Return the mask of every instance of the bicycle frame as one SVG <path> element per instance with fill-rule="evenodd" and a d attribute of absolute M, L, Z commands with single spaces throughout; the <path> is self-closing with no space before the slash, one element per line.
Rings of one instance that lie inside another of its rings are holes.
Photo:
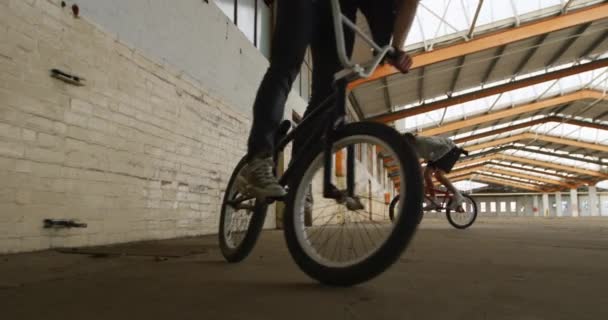
<path fill-rule="evenodd" d="M 433 200 L 430 195 L 430 191 L 432 190 L 437 195 L 444 200 L 441 201 L 441 208 L 445 208 L 450 201 L 453 197 L 453 193 L 452 195 L 448 190 L 444 190 L 435 188 L 430 188 L 425 190 L 425 194 L 424 197 L 430 201 Z"/>
<path fill-rule="evenodd" d="M 349 81 L 369 77 L 376 69 L 385 56 L 394 49 L 389 45 L 382 48 L 366 35 L 350 20 L 342 14 L 339 0 L 331 0 L 333 20 L 339 58 L 344 69 L 334 75 L 333 93 L 328 97 L 308 115 L 301 122 L 298 126 L 283 136 L 279 137 L 274 156 L 275 161 L 288 144 L 300 135 L 309 132 L 310 123 L 313 123 L 312 119 L 325 118 L 323 134 L 310 136 L 302 146 L 298 154 L 294 155 L 293 160 L 280 178 L 279 183 L 284 186 L 288 184 L 293 168 L 299 166 L 302 158 L 302 153 L 309 149 L 312 144 L 317 143 L 319 137 L 324 143 L 324 174 L 323 195 L 327 198 L 334 198 L 338 195 L 329 194 L 332 174 L 332 150 L 334 142 L 334 134 L 345 124 L 346 106 L 346 98 L 344 94 Z M 344 24 L 353 31 L 379 53 L 364 65 L 354 64 L 347 55 L 344 33 Z M 350 197 L 354 196 L 355 170 L 355 151 L 353 146 L 348 146 L 346 167 L 347 195 Z M 333 107 L 327 107 L 333 103 Z"/>

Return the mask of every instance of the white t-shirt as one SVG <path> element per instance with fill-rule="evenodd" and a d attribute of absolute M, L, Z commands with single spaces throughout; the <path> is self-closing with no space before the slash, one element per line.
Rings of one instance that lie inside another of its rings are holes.
<path fill-rule="evenodd" d="M 436 161 L 444 156 L 452 149 L 456 147 L 456 144 L 451 140 L 447 138 L 441 137 L 436 137 L 416 136 L 416 143 L 415 147 L 417 152 L 420 157 L 428 161 Z"/>

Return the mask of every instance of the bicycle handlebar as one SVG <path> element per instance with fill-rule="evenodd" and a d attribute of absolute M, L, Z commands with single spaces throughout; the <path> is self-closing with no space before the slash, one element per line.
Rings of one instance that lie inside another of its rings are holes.
<path fill-rule="evenodd" d="M 341 63 L 345 69 L 349 69 L 350 73 L 354 73 L 361 78 L 367 78 L 373 74 L 382 60 L 388 55 L 396 53 L 394 48 L 390 45 L 388 45 L 382 48 L 358 28 L 355 23 L 354 23 L 342 14 L 339 2 L 339 0 L 332 0 L 331 2 L 337 46 L 338 56 Z M 367 63 L 362 66 L 358 64 L 354 64 L 349 58 L 346 52 L 344 33 L 343 24 L 350 28 L 375 50 L 379 53 Z"/>

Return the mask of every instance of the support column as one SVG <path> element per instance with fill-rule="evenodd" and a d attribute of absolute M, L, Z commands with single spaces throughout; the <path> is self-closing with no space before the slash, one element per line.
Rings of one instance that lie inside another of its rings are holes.
<path fill-rule="evenodd" d="M 562 198 L 560 190 L 555 193 L 556 214 L 557 217 L 563 217 Z"/>
<path fill-rule="evenodd" d="M 570 190 L 570 198 L 571 216 L 574 217 L 579 217 L 579 213 L 578 198 L 577 190 L 578 189 L 574 188 Z"/>
<path fill-rule="evenodd" d="M 588 191 L 589 189 L 589 197 L 590 215 L 593 216 L 599 216 L 599 210 L 598 203 L 599 203 L 598 199 L 597 190 L 596 186 L 589 186 Z"/>
<path fill-rule="evenodd" d="M 541 216 L 545 217 L 549 216 L 550 209 L 549 206 L 549 198 L 547 193 L 543 193 L 542 196 L 543 207 L 542 208 L 542 212 Z"/>
<path fill-rule="evenodd" d="M 537 217 L 540 216 L 540 212 L 541 210 L 539 207 L 539 199 L 537 195 L 533 196 L 533 216 Z"/>

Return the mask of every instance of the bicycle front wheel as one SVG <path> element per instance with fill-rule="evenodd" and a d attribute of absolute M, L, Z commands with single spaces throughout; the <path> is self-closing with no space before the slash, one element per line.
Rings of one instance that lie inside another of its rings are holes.
<path fill-rule="evenodd" d="M 221 208 L 220 220 L 218 236 L 221 251 L 225 259 L 229 262 L 234 263 L 239 262 L 246 258 L 253 249 L 262 230 L 266 215 L 268 205 L 264 202 L 260 203 L 255 199 L 249 199 L 238 190 L 238 183 L 237 179 L 239 174 L 246 164 L 245 157 L 238 164 L 233 173 L 226 188 Z"/>
<path fill-rule="evenodd" d="M 347 125 L 337 133 L 332 150 L 334 156 L 332 184 L 345 195 L 348 173 L 343 172 L 347 167 L 348 150 L 354 150 L 355 162 L 354 197 L 347 197 L 360 205 L 353 206 L 339 200 L 323 198 L 324 152 L 320 143 L 300 161 L 295 170 L 286 204 L 284 219 L 284 232 L 290 253 L 299 267 L 312 278 L 329 285 L 350 286 L 369 280 L 383 272 L 397 260 L 414 235 L 421 212 L 422 189 L 420 169 L 415 152 L 394 129 L 375 123 L 362 122 Z M 391 223 L 385 198 L 387 192 L 399 196 L 395 221 Z M 307 225 L 305 211 L 307 194 L 311 188 L 314 200 L 312 207 L 312 223 Z"/>
<path fill-rule="evenodd" d="M 446 215 L 449 222 L 452 226 L 458 229 L 465 229 L 471 226 L 475 222 L 477 215 L 477 206 L 475 201 L 470 195 L 463 194 L 464 200 L 463 204 L 456 210 L 450 210 L 449 207 L 446 210 Z"/>

